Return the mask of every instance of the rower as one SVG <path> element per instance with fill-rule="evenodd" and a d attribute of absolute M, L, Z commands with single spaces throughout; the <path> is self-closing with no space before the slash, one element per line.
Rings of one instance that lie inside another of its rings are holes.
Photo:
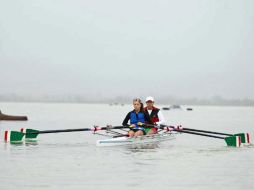
<path fill-rule="evenodd" d="M 128 121 L 130 120 L 130 129 L 128 133 L 129 137 L 137 136 L 141 136 L 146 134 L 144 123 L 151 124 L 153 124 L 149 116 L 143 109 L 143 104 L 141 100 L 142 99 L 137 98 L 133 100 L 133 104 L 134 110 L 130 111 L 126 116 L 122 124 L 123 125 L 125 126 L 128 125 Z"/>
<path fill-rule="evenodd" d="M 152 121 L 154 125 L 156 125 L 160 126 L 161 124 L 165 124 L 165 120 L 163 115 L 160 110 L 161 109 L 156 108 L 154 105 L 154 98 L 150 96 L 146 98 L 146 105 L 147 105 L 144 109 L 145 113 L 147 113 Z M 146 128 L 145 131 L 147 135 L 149 135 L 153 134 L 157 132 L 158 128 L 154 127 L 150 128 Z"/>

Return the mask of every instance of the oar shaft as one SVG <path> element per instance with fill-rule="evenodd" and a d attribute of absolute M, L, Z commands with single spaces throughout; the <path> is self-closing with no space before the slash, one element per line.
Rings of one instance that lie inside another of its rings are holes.
<path fill-rule="evenodd" d="M 184 127 L 180 129 L 186 131 L 191 131 L 198 132 L 207 133 L 220 135 L 231 136 L 235 136 L 232 134 L 217 132 L 209 131 L 205 130 L 201 130 L 197 129 L 187 128 Z M 177 128 L 173 126 L 161 125 L 163 127 L 169 127 L 174 129 Z"/>
<path fill-rule="evenodd" d="M 158 128 L 163 129 L 165 129 L 165 127 L 170 127 L 168 128 L 174 129 L 172 130 L 177 132 L 190 134 L 209 137 L 213 138 L 224 139 L 226 138 L 218 136 L 213 135 L 209 135 L 207 134 L 194 132 L 188 131 L 181 129 L 177 129 L 173 126 L 170 126 L 162 125 Z"/>
<path fill-rule="evenodd" d="M 173 130 L 181 133 L 184 133 L 196 135 L 209 137 L 221 139 L 225 139 L 226 138 L 218 136 L 212 135 L 211 135 L 200 133 L 187 131 L 177 130 Z"/>
<path fill-rule="evenodd" d="M 84 131 L 91 131 L 91 129 L 89 128 L 81 128 L 79 129 L 66 129 L 52 130 L 46 130 L 35 132 L 31 132 L 34 134 L 39 134 L 54 133 L 69 132 L 73 132 Z"/>
<path fill-rule="evenodd" d="M 233 136 L 233 134 L 223 133 L 210 131 L 202 130 L 187 128 L 183 128 L 183 130 L 193 131 L 198 132 L 202 132 L 206 133 L 215 134 L 229 136 Z"/>
<path fill-rule="evenodd" d="M 120 129 L 129 127 L 127 126 L 122 126 L 106 127 L 97 127 L 97 126 L 93 128 L 81 128 L 71 129 L 67 129 L 51 130 L 45 130 L 41 131 L 31 132 L 28 134 L 39 134 L 54 133 L 70 132 L 88 131 L 96 131 L 101 130 L 116 129 Z"/>

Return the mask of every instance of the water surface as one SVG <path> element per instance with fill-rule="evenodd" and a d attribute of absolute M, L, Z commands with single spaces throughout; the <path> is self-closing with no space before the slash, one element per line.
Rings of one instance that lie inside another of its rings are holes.
<path fill-rule="evenodd" d="M 96 147 L 95 141 L 104 137 L 94 135 L 89 132 L 84 132 L 53 134 L 41 134 L 37 143 L 31 144 L 12 145 L 3 142 L 3 131 L 7 129 L 18 130 L 23 127 L 42 130 L 51 129 L 57 129 L 91 127 L 95 125 L 105 126 L 106 124 L 119 125 L 127 113 L 133 108 L 129 105 L 121 106 L 114 106 L 94 104 L 51 104 L 29 103 L 0 103 L 1 112 L 17 115 L 27 115 L 29 119 L 27 122 L 0 121 L 0 189 L 6 190 L 21 189 L 31 190 L 38 189 L 124 189 L 186 189 L 195 190 L 200 189 L 204 190 L 225 189 L 236 190 L 244 188 L 253 190 L 254 152 L 253 146 L 238 148 L 228 148 L 222 140 L 185 134 L 178 135 L 176 139 L 148 147 Z M 185 127 L 211 130 L 231 133 L 242 132 L 250 132 L 253 137 L 254 133 L 253 121 L 254 115 L 254 108 L 250 107 L 193 107 L 194 111 L 163 111 L 168 124 L 181 124 Z"/>

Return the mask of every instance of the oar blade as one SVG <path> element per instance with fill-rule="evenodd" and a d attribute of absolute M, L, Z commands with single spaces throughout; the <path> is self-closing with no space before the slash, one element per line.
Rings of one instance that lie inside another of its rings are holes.
<path fill-rule="evenodd" d="M 24 133 L 17 131 L 5 131 L 4 134 L 4 140 L 5 142 L 16 143 L 22 143 L 23 141 Z"/>
<path fill-rule="evenodd" d="M 234 136 L 240 136 L 241 138 L 241 144 L 246 145 L 250 145 L 250 137 L 249 133 L 237 133 L 239 134 L 234 134 Z"/>
<path fill-rule="evenodd" d="M 241 137 L 239 136 L 229 136 L 231 137 L 226 137 L 225 139 L 227 146 L 234 147 L 240 147 L 241 145 Z"/>
<path fill-rule="evenodd" d="M 21 132 L 25 133 L 25 140 L 28 141 L 36 141 L 37 140 L 38 132 L 40 131 L 32 129 L 21 128 Z"/>

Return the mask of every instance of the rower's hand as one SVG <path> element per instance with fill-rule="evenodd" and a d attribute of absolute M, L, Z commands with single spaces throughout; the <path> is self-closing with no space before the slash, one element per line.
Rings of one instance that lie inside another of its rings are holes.
<path fill-rule="evenodd" d="M 134 124 L 132 124 L 128 127 L 131 128 L 135 128 L 137 126 Z"/>
<path fill-rule="evenodd" d="M 137 125 L 139 126 L 143 126 L 145 124 L 141 122 L 138 122 Z"/>

